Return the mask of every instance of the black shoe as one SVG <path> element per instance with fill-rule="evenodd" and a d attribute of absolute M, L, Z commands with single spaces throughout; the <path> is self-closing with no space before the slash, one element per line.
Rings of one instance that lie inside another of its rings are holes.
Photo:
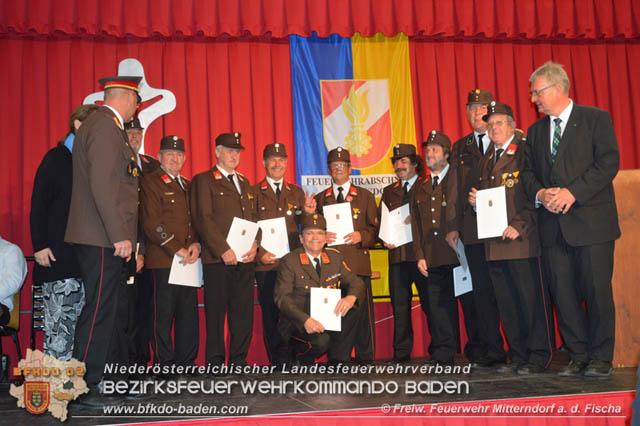
<path fill-rule="evenodd" d="M 438 365 L 445 366 L 453 366 L 454 362 L 453 363 L 453 359 L 449 360 L 439 360 L 432 357 L 430 357 L 426 362 L 427 365 L 434 366 Z"/>
<path fill-rule="evenodd" d="M 521 366 L 517 368 L 517 374 L 520 375 L 527 375 L 540 374 L 544 373 L 545 369 L 544 367 L 535 364 L 529 363 L 526 364 Z"/>
<path fill-rule="evenodd" d="M 518 364 L 517 364 L 513 362 L 509 363 L 503 363 L 496 368 L 495 372 L 501 374 L 516 374 L 518 369 Z"/>
<path fill-rule="evenodd" d="M 582 375 L 586 367 L 586 362 L 572 360 L 568 365 L 560 369 L 556 375 L 566 377 L 574 376 L 578 376 Z"/>
<path fill-rule="evenodd" d="M 591 377 L 606 377 L 611 375 L 613 371 L 612 364 L 611 362 L 603 361 L 591 360 L 588 365 L 584 371 L 584 376 Z"/>
<path fill-rule="evenodd" d="M 478 369 L 491 369 L 497 366 L 501 366 L 501 365 L 506 363 L 504 359 L 495 359 L 487 357 L 483 357 L 471 362 L 471 368 Z"/>

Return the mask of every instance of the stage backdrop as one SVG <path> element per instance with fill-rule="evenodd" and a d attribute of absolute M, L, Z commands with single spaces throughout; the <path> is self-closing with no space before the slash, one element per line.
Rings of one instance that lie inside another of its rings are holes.
<path fill-rule="evenodd" d="M 518 127 L 525 129 L 539 117 L 529 101 L 528 77 L 535 68 L 550 59 L 564 63 L 572 83 L 570 94 L 576 102 L 610 110 L 620 146 L 622 168 L 639 168 L 640 156 L 636 141 L 640 135 L 640 81 L 635 77 L 640 66 L 639 9 L 632 0 L 606 2 L 558 1 L 516 2 L 512 0 L 491 0 L 479 8 L 477 1 L 376 1 L 373 8 L 369 0 L 328 0 L 323 2 L 288 0 L 241 0 L 232 7 L 225 1 L 100 2 L 96 0 L 29 0 L 21 2 L 0 0 L 0 79 L 4 84 L 0 105 L 0 153 L 5 165 L 0 193 L 0 235 L 20 245 L 26 255 L 32 255 L 28 221 L 34 173 L 44 154 L 65 136 L 69 114 L 88 94 L 99 91 L 98 78 L 115 74 L 120 60 L 136 57 L 144 66 L 147 80 L 153 87 L 171 90 L 177 96 L 176 110 L 152 123 L 146 135 L 146 153 L 157 154 L 159 141 L 164 134 L 176 134 L 186 139 L 187 161 L 183 173 L 190 177 L 211 167 L 214 160 L 212 141 L 220 132 L 239 131 L 248 150 L 244 151 L 239 169 L 253 182 L 262 177 L 261 152 L 269 142 L 283 142 L 291 153 L 287 180 L 296 181 L 295 171 L 301 168 L 299 155 L 307 143 L 315 143 L 316 154 L 304 161 L 325 167 L 326 138 L 302 140 L 298 137 L 298 103 L 294 93 L 298 83 L 291 77 L 303 45 L 341 46 L 342 67 L 321 79 L 377 80 L 385 78 L 360 61 L 371 61 L 377 70 L 401 68 L 388 57 L 371 53 L 378 46 L 391 41 L 408 49 L 410 78 L 402 81 L 410 85 L 414 113 L 401 117 L 406 126 L 396 132 L 393 98 L 394 88 L 389 86 L 391 140 L 423 142 L 431 128 L 441 129 L 454 140 L 470 131 L 463 108 L 468 91 L 477 87 L 492 90 L 498 99 L 514 107 Z M 390 320 L 383 308 L 377 310 L 379 335 L 378 356 L 391 356 Z M 27 287 L 22 294 L 22 343 L 27 343 L 31 294 Z M 250 360 L 265 360 L 260 335 L 253 340 Z M 426 351 L 422 334 L 416 336 L 414 355 L 422 355 Z M 362 82 L 347 83 L 357 96 Z M 414 134 L 407 131 L 408 120 L 414 121 Z M 5 352 L 12 354 L 11 344 L 4 340 Z M 390 166 L 381 158 L 380 167 Z M 352 78 L 345 73 L 351 66 Z M 410 111 L 405 98 L 404 111 Z"/>

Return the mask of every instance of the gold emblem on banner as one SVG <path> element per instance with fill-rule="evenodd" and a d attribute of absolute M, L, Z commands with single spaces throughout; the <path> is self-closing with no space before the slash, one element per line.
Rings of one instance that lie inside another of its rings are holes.
<path fill-rule="evenodd" d="M 361 94 L 357 93 L 353 86 L 351 86 L 348 97 L 345 96 L 342 101 L 342 108 L 345 115 L 351 123 L 351 128 L 349 133 L 345 140 L 346 144 L 345 148 L 352 154 L 359 157 L 367 154 L 372 147 L 371 138 L 366 132 L 364 125 L 370 113 L 370 108 L 367 101 L 368 90 Z"/>

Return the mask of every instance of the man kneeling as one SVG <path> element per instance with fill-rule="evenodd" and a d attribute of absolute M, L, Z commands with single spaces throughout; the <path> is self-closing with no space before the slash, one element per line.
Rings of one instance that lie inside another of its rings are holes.
<path fill-rule="evenodd" d="M 349 269 L 339 251 L 331 248 L 324 248 L 326 240 L 326 221 L 321 214 L 311 214 L 302 218 L 300 239 L 302 246 L 288 254 L 282 259 L 278 271 L 274 298 L 281 315 L 279 329 L 285 341 L 291 340 L 291 345 L 295 359 L 302 364 L 312 364 L 316 358 L 327 352 L 329 362 L 349 362 L 356 330 L 355 326 L 361 314 L 360 304 L 364 301 L 365 294 L 363 281 Z M 314 287 L 340 288 L 342 296 L 334 308 L 334 314 L 342 316 L 341 332 L 326 331 L 322 324 L 310 316 L 310 290 Z"/>

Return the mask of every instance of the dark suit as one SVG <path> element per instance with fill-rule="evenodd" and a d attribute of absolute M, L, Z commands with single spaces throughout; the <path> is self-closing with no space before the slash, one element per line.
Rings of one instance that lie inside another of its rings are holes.
<path fill-rule="evenodd" d="M 257 216 L 254 197 L 248 180 L 238 173 L 234 179 L 238 179 L 241 189 L 241 195 L 231 182 L 216 167 L 197 175 L 193 179 L 191 194 L 191 209 L 194 227 L 201 241 L 204 282 L 205 313 L 207 328 L 206 363 L 218 365 L 225 363 L 225 344 L 224 335 L 225 313 L 227 314 L 230 334 L 229 363 L 245 364 L 252 334 L 255 267 L 255 262 L 225 265 L 221 255 L 230 248 L 226 239 L 234 217 L 256 222 Z M 238 261 L 244 253 L 237 253 Z"/>
<path fill-rule="evenodd" d="M 147 242 L 145 262 L 148 268 L 152 270 L 153 282 L 153 332 L 151 343 L 154 350 L 154 362 L 164 364 L 192 365 L 197 355 L 199 339 L 199 333 L 197 299 L 197 288 L 170 284 L 168 280 L 174 255 L 182 248 L 186 249 L 197 240 L 191 225 L 191 215 L 189 197 L 190 182 L 185 177 L 180 177 L 183 187 L 162 169 L 158 168 L 153 172 L 146 174 L 141 182 L 140 205 L 140 220 Z M 173 325 L 175 340 L 170 334 Z"/>
<path fill-rule="evenodd" d="M 560 141 L 555 162 L 551 161 L 550 117 L 543 117 L 528 129 L 528 146 L 526 152 L 526 165 L 522 177 L 529 199 L 533 202 L 540 188 L 566 187 L 576 199 L 567 214 L 553 214 L 542 206 L 538 208 L 540 237 L 543 249 L 543 261 L 553 298 L 557 308 L 560 329 L 574 360 L 586 362 L 590 360 L 611 361 L 613 356 L 615 327 L 615 313 L 611 285 L 613 266 L 614 241 L 620 236 L 620 231 L 612 181 L 619 169 L 619 152 L 611 118 L 607 112 L 596 108 L 574 105 Z M 586 313 L 582 306 L 582 300 L 586 300 Z"/>
<path fill-rule="evenodd" d="M 271 219 L 284 216 L 286 222 L 290 251 L 300 246 L 299 231 L 299 223 L 302 216 L 305 196 L 303 190 L 298 186 L 282 180 L 280 197 L 278 197 L 265 177 L 251 189 L 255 195 L 259 220 Z M 264 342 L 268 357 L 273 366 L 287 361 L 287 346 L 280 335 L 277 328 L 279 316 L 279 312 L 274 302 L 274 289 L 279 261 L 269 265 L 261 263 L 262 256 L 267 252 L 260 246 L 256 260 L 256 280 L 258 287 L 258 295 L 261 307 Z"/>
<path fill-rule="evenodd" d="M 360 231 L 362 242 L 354 245 L 338 245 L 332 247 L 340 251 L 348 267 L 362 279 L 366 289 L 366 304 L 355 342 L 355 352 L 357 360 L 366 361 L 372 361 L 375 357 L 375 319 L 371 283 L 371 266 L 368 248 L 374 247 L 377 231 L 377 209 L 374 196 L 370 191 L 352 184 L 349 191 L 345 196 L 345 202 L 350 202 L 353 214 L 353 225 L 354 231 Z M 333 187 L 330 187 L 315 196 L 318 213 L 323 213 L 323 206 L 337 203 L 336 195 L 333 191 Z"/>
<path fill-rule="evenodd" d="M 293 354 L 304 363 L 309 363 L 328 350 L 329 361 L 349 361 L 362 309 L 365 308 L 365 289 L 361 279 L 347 268 L 340 253 L 336 249 L 329 248 L 322 250 L 321 273 L 319 277 L 304 249 L 301 247 L 284 256 L 280 263 L 275 290 L 275 302 L 281 313 L 279 328 L 285 341 L 291 339 L 297 344 Z M 324 287 L 341 288 L 343 297 L 351 295 L 356 297 L 357 302 L 342 320 L 342 332 L 305 333 L 304 323 L 310 316 L 310 289 L 314 287 Z"/>
<path fill-rule="evenodd" d="M 116 327 L 118 306 L 122 298 L 119 294 L 124 277 L 124 259 L 114 256 L 114 243 L 126 240 L 132 241 L 134 249 L 137 242 L 138 178 L 129 172 L 131 163 L 135 163 L 135 154 L 129 145 L 127 136 L 116 116 L 108 107 L 103 106 L 85 120 L 76 135 L 73 152 L 73 188 L 65 241 L 73 244 L 76 253 L 85 287 L 86 304 L 77 322 L 74 349 L 74 357 L 86 363 L 87 369 L 85 380 L 89 385 L 96 385 L 103 375 L 104 365 L 114 343 L 122 341 L 122 327 Z"/>
<path fill-rule="evenodd" d="M 472 361 L 483 359 L 500 360 L 505 359 L 504 343 L 500 328 L 500 320 L 494 291 L 485 257 L 484 244 L 477 239 L 477 225 L 476 216 L 467 200 L 470 187 L 469 176 L 472 170 L 482 158 L 482 154 L 475 139 L 475 134 L 471 133 L 455 142 L 450 155 L 450 181 L 447 187 L 447 201 L 446 212 L 447 232 L 458 231 L 465 248 L 465 252 L 472 277 L 474 288 L 472 292 L 463 294 L 460 299 L 464 314 L 465 326 L 469 339 L 464 351 L 468 359 Z M 490 141 L 486 133 L 482 141 L 486 149 Z"/>
<path fill-rule="evenodd" d="M 514 240 L 504 239 L 500 237 L 484 239 L 486 257 L 489 262 L 489 270 L 503 327 L 509 344 L 509 355 L 513 363 L 520 365 L 531 363 L 546 369 L 551 361 L 552 346 L 549 319 L 550 312 L 547 287 L 541 278 L 539 263 L 540 248 L 538 236 L 536 214 L 532 203 L 527 199 L 520 177 L 524 164 L 526 139 L 514 136 L 511 142 L 496 163 L 494 145 L 490 145 L 488 151 L 478 164 L 479 174 L 474 187 L 480 190 L 505 186 L 508 225 L 514 228 L 520 235 Z"/>

